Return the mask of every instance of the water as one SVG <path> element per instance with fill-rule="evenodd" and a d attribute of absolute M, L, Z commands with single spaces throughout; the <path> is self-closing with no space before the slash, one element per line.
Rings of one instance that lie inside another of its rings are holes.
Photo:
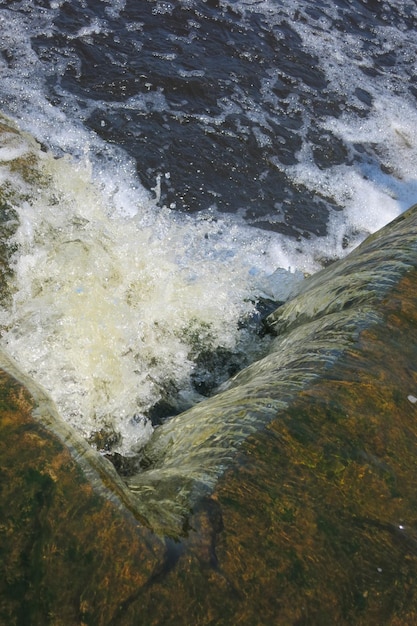
<path fill-rule="evenodd" d="M 217 385 L 267 350 L 267 339 L 259 336 L 260 311 L 273 302 L 284 300 L 303 276 L 350 252 L 368 233 L 377 230 L 417 200 L 416 30 L 417 14 L 414 2 L 257 2 L 233 1 L 128 2 L 71 1 L 31 2 L 0 2 L 1 56 L 0 108 L 43 146 L 22 135 L 3 136 L 1 184 L 21 224 L 14 235 L 9 284 L 11 298 L 3 310 L 3 345 L 22 367 L 50 392 L 63 416 L 99 449 L 130 455 L 148 440 L 157 421 L 197 403 Z M 38 176 L 22 180 L 10 162 L 27 159 Z"/>
<path fill-rule="evenodd" d="M 346 360 L 353 357 L 355 362 L 362 351 L 362 331 L 384 322 L 386 295 L 408 271 L 415 268 L 417 245 L 417 204 L 345 257 L 303 282 L 296 295 L 268 316 L 266 323 L 276 336 L 269 347 L 268 354 L 242 370 L 222 384 L 217 394 L 180 415 L 173 417 L 158 428 L 142 452 L 148 467 L 127 479 L 128 484 L 148 516 L 154 515 L 153 526 L 164 523 L 171 529 L 180 526 L 188 511 L 202 495 L 213 489 L 219 476 L 232 464 L 241 443 L 250 435 L 272 423 L 284 432 L 287 418 L 302 391 L 307 389 L 321 378 L 328 381 L 338 380 Z M 354 374 L 360 379 L 364 373 L 359 366 Z M 307 425 L 301 416 L 298 426 L 301 430 Z"/>

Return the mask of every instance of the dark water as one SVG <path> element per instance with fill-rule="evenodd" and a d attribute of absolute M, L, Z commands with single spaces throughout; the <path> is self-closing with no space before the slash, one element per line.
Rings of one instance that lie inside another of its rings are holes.
<path fill-rule="evenodd" d="M 378 1 L 297 2 L 193 1 L 169 2 L 128 0 L 124 2 L 0 2 L 4 13 L 16 12 L 33 31 L 29 43 L 42 68 L 41 87 L 47 101 L 71 118 L 77 118 L 107 142 L 121 146 L 135 161 L 140 181 L 148 189 L 154 188 L 156 177 L 161 174 L 162 191 L 160 202 L 189 213 L 215 206 L 220 212 L 238 213 L 248 223 L 293 237 L 325 236 L 330 218 L 347 205 L 336 184 L 322 185 L 330 171 L 350 168 L 402 180 L 391 138 L 378 130 L 379 140 L 369 137 L 352 138 L 346 130 L 366 124 L 376 127 L 380 109 L 385 110 L 390 119 L 398 101 L 414 109 L 417 95 L 415 64 L 416 3 L 405 0 L 393 3 Z M 2 50 L 4 62 L 11 68 L 15 62 L 13 49 L 5 45 Z M 317 181 L 296 171 L 299 165 L 312 167 Z M 347 228 L 345 246 L 352 234 Z M 406 137 L 412 145 L 415 137 Z"/>

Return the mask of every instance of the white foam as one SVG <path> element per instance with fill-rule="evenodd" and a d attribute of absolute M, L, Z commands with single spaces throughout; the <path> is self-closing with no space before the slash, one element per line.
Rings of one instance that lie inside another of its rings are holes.
<path fill-rule="evenodd" d="M 167 209 L 158 209 L 149 201 L 136 207 L 133 218 L 120 215 L 113 203 L 114 196 L 105 195 L 91 182 L 89 165 L 37 152 L 42 181 L 24 190 L 29 199 L 16 206 L 22 224 L 14 237 L 18 250 L 14 257 L 14 292 L 12 309 L 3 312 L 3 345 L 22 367 L 51 393 L 62 415 L 87 437 L 103 428 L 113 428 L 123 436 L 119 449 L 125 453 L 142 444 L 151 432 L 150 424 L 136 418 L 158 401 L 165 390 L 180 389 L 186 402 L 199 400 L 189 381 L 199 354 L 220 347 L 227 351 L 259 349 L 238 325 L 240 319 L 254 311 L 253 297 L 262 294 L 266 266 L 273 263 L 273 247 L 269 236 L 253 236 L 253 232 L 225 219 L 221 220 L 209 212 L 197 219 L 179 215 Z M 273 295 L 279 297 L 279 282 L 275 281 Z M 34 148 L 22 139 L 29 154 Z M 125 196 L 120 189 L 121 196 L 130 201 L 129 190 Z"/>
<path fill-rule="evenodd" d="M 375 102 L 373 114 L 371 118 L 354 122 L 348 115 L 330 119 L 326 126 L 336 136 L 342 139 L 345 144 L 378 145 L 386 171 L 381 168 L 381 163 L 370 160 L 360 165 L 356 163 L 334 166 L 324 170 L 319 168 L 307 154 L 310 149 L 306 142 L 302 149 L 305 153 L 296 165 L 286 167 L 292 178 L 316 193 L 322 194 L 335 200 L 344 210 L 342 215 L 334 214 L 330 217 L 328 228 L 328 238 L 321 243 L 317 240 L 316 245 L 324 249 L 332 250 L 334 256 L 339 257 L 355 247 L 367 235 L 379 229 L 417 201 L 417 112 L 415 108 L 397 97 L 388 94 Z M 343 247 L 342 242 L 347 235 L 350 244 Z"/>

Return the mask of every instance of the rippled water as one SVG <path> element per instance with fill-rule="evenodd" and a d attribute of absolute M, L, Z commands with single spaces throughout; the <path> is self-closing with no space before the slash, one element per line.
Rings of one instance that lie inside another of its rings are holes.
<path fill-rule="evenodd" d="M 78 121 L 109 143 L 123 147 L 134 159 L 140 180 L 148 189 L 154 186 L 157 175 L 162 175 L 162 203 L 191 212 L 212 207 L 242 215 L 247 222 L 292 236 L 325 235 L 330 222 L 339 210 L 380 197 L 394 213 L 392 195 L 401 203 L 409 205 L 409 194 L 415 193 L 413 167 L 416 87 L 414 30 L 417 20 L 414 2 L 226 2 L 186 2 L 89 2 L 5 3 L 3 23 L 11 27 L 9 46 L 6 36 L 3 57 L 11 81 L 18 81 L 14 89 L 4 89 L 3 100 L 20 117 L 26 103 L 30 109 L 25 115 L 58 116 L 67 123 L 57 131 L 48 119 L 36 120 L 33 126 L 42 140 L 52 146 L 74 144 L 74 137 L 62 138 Z M 22 74 L 33 72 L 40 85 L 30 86 L 17 75 L 18 67 Z M 353 237 L 362 224 L 345 225 L 345 242 Z M 17 91 L 28 103 L 16 102 Z M 79 138 L 75 137 L 76 149 L 81 150 Z M 41 120 L 48 130 L 36 126 Z"/>
<path fill-rule="evenodd" d="M 12 305 L 4 311 L 3 345 L 53 396 L 62 414 L 97 446 L 127 452 L 153 430 L 150 423 L 197 402 L 223 380 L 263 352 L 258 320 L 270 305 L 286 298 L 304 272 L 310 273 L 351 250 L 359 242 L 415 202 L 417 194 L 416 30 L 417 14 L 414 2 L 306 1 L 291 2 L 265 1 L 74 1 L 0 2 L 0 108 L 41 143 L 41 150 L 22 138 L 21 153 L 34 154 L 43 184 L 31 181 L 6 210 L 15 210 L 21 224 L 14 238 Z M 13 158 L 13 143 L 3 140 L 2 190 L 21 185 L 8 161 Z M 102 430 L 115 436 L 100 439 Z"/>

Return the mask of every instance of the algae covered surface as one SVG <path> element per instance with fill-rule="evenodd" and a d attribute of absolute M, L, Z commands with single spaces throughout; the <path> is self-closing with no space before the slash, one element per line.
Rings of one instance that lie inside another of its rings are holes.
<path fill-rule="evenodd" d="M 415 452 L 417 443 L 416 410 L 411 390 L 416 389 L 417 323 L 416 300 L 417 275 L 414 270 L 402 280 L 383 303 L 384 316 L 380 324 L 362 333 L 357 343 L 327 376 L 302 393 L 265 431 L 252 438 L 245 449 L 241 465 L 221 481 L 215 495 L 229 503 L 222 522 L 235 530 L 221 542 L 217 553 L 220 563 L 227 554 L 227 568 L 239 581 L 238 587 L 247 599 L 246 623 L 322 624 L 413 624 L 416 619 L 417 542 L 415 484 L 417 465 Z M 254 545 L 255 537 L 260 537 L 256 548 L 244 551 L 244 559 L 238 557 L 242 545 Z"/>
<path fill-rule="evenodd" d="M 417 542 L 415 484 L 417 472 L 416 448 L 417 442 L 416 409 L 411 392 L 416 387 L 417 313 L 415 303 L 417 272 L 412 271 L 402 280 L 381 305 L 381 323 L 362 333 L 357 343 L 329 373 L 300 394 L 267 428 L 249 438 L 230 468 L 219 481 L 211 497 L 191 521 L 192 529 L 182 543 L 184 552 L 169 575 L 152 585 L 143 623 L 254 624 L 369 624 L 412 625 L 416 619 Z M 126 623 L 135 618 L 133 605 Z M 160 605 L 156 618 L 154 604 L 158 601 Z"/>
<path fill-rule="evenodd" d="M 0 622 L 6 624 L 87 624 L 104 623 L 117 609 L 120 598 L 132 593 L 152 576 L 157 555 L 162 553 L 160 540 L 154 538 L 151 532 L 139 526 L 137 520 L 126 510 L 97 494 L 68 450 L 56 437 L 31 416 L 35 402 L 22 385 L 4 371 L 1 376 L 0 511 L 0 561 L 1 565 L 0 600 Z"/>

